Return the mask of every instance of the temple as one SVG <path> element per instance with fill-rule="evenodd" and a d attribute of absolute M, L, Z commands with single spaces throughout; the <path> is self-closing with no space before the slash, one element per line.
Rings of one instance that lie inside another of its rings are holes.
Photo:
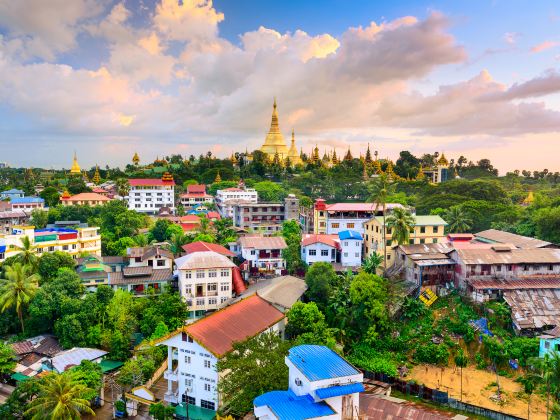
<path fill-rule="evenodd" d="M 280 131 L 276 100 L 274 99 L 272 116 L 270 128 L 266 136 L 264 144 L 261 146 L 260 151 L 267 154 L 268 158 L 272 161 L 276 156 L 283 163 L 289 162 L 291 166 L 302 162 L 300 156 L 295 145 L 295 135 L 292 129 L 292 137 L 291 146 L 288 150 L 284 137 Z"/>
<path fill-rule="evenodd" d="M 72 166 L 70 172 L 71 175 L 80 175 L 82 174 L 81 169 L 78 163 L 76 153 L 74 153 L 73 161 Z"/>

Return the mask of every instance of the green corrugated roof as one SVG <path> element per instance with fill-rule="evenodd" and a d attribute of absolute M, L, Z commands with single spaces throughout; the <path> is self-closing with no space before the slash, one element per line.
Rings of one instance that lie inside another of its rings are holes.
<path fill-rule="evenodd" d="M 16 372 L 11 375 L 11 378 L 18 382 L 25 381 L 31 378 L 19 372 Z"/>
<path fill-rule="evenodd" d="M 448 224 L 440 216 L 434 215 L 419 215 L 413 216 L 416 221 L 416 226 L 423 226 L 444 225 Z M 383 224 L 383 216 L 376 216 L 375 219 L 379 224 Z"/>
<path fill-rule="evenodd" d="M 120 361 L 106 360 L 102 360 L 99 364 L 101 368 L 103 373 L 106 373 L 117 369 L 123 365 L 124 363 Z"/>
<path fill-rule="evenodd" d="M 211 420 L 215 419 L 216 412 L 212 410 L 189 404 L 189 420 Z M 186 411 L 186 405 L 183 403 L 176 406 L 175 413 L 176 415 L 181 416 L 187 418 Z"/>

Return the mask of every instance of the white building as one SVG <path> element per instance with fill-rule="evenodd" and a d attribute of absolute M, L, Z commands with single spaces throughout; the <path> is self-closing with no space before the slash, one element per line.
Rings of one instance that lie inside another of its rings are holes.
<path fill-rule="evenodd" d="M 246 260 L 246 267 L 252 274 L 261 273 L 274 273 L 280 276 L 286 267 L 286 263 L 282 256 L 282 250 L 288 247 L 283 237 L 247 236 L 239 238 L 237 249 L 242 258 Z"/>
<path fill-rule="evenodd" d="M 202 184 L 196 184 L 194 185 L 187 185 L 187 192 L 180 195 L 180 201 L 182 205 L 186 208 L 190 208 L 196 205 L 206 203 L 214 203 L 214 197 L 206 192 L 206 185 Z"/>
<path fill-rule="evenodd" d="M 175 200 L 174 189 L 175 183 L 171 174 L 165 173 L 161 179 L 129 179 L 130 188 L 127 199 L 128 201 L 128 209 L 143 213 L 156 214 L 163 207 L 169 207 L 173 213 L 175 210 Z"/>
<path fill-rule="evenodd" d="M 21 211 L 21 210 L 29 212 L 36 209 L 45 209 L 45 202 L 43 198 L 39 197 L 15 197 L 17 198 L 12 198 L 10 202 L 12 211 Z"/>
<path fill-rule="evenodd" d="M 234 207 L 236 204 L 249 203 L 258 203 L 258 195 L 255 189 L 247 188 L 228 188 L 221 190 L 217 190 L 215 201 L 219 212 L 222 217 L 234 218 Z"/>
<path fill-rule="evenodd" d="M 215 411 L 221 404 L 218 391 L 219 374 L 216 368 L 217 361 L 231 351 L 235 342 L 246 340 L 265 332 L 273 332 L 284 336 L 284 314 L 267 301 L 256 295 L 251 296 L 182 328 L 156 341 L 152 344 L 168 346 L 168 367 L 164 374 L 168 387 L 163 399 L 170 403 L 187 403 L 191 405 Z"/>
<path fill-rule="evenodd" d="M 363 380 L 363 374 L 336 353 L 327 347 L 315 345 L 302 345 L 291 348 L 285 361 L 289 369 L 289 382 L 287 391 L 270 391 L 254 399 L 254 413 L 257 418 L 263 420 L 291 420 L 295 418 L 328 420 L 341 419 L 359 419 L 359 393 L 364 391 Z"/>
<path fill-rule="evenodd" d="M 234 288 L 234 276 L 236 279 L 236 285 L 239 286 L 239 281 L 243 284 L 238 267 L 227 257 L 216 252 L 210 251 L 203 251 L 188 254 L 175 260 L 178 276 L 178 282 L 179 292 L 189 307 L 190 311 L 197 313 L 216 309 L 233 296 Z"/>
<path fill-rule="evenodd" d="M 318 262 L 325 262 L 338 265 L 342 267 L 357 267 L 361 265 L 362 256 L 363 238 L 358 232 L 346 230 L 347 231 L 341 231 L 337 234 L 305 234 L 302 236 L 301 249 L 301 257 L 304 262 L 309 265 Z"/>
<path fill-rule="evenodd" d="M 349 230 L 341 231 L 338 234 L 340 244 L 341 254 L 340 263 L 344 266 L 356 267 L 361 265 L 362 258 L 363 238 L 361 234 L 355 231 Z"/>

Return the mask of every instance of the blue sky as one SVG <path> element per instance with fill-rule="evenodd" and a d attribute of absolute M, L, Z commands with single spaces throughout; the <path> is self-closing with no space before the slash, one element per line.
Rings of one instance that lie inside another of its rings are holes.
<path fill-rule="evenodd" d="M 371 141 L 382 155 L 395 159 L 403 148 L 417 154 L 443 150 L 456 159 L 461 153 L 474 160 L 489 156 L 502 171 L 518 168 L 560 170 L 554 158 L 560 122 L 560 3 L 520 1 L 326 1 L 184 0 L 109 1 L 105 0 L 0 1 L 0 160 L 23 166 L 68 167 L 75 149 L 83 165 L 126 165 L 135 150 L 147 161 L 166 153 L 198 154 L 209 149 L 218 155 L 229 155 L 232 151 L 259 147 L 269 123 L 272 96 L 278 96 L 281 126 L 285 136 L 294 127 L 298 145 L 305 149 L 319 143 L 324 149 L 352 149 L 356 155 Z M 526 154 L 528 144 L 540 153 Z"/>

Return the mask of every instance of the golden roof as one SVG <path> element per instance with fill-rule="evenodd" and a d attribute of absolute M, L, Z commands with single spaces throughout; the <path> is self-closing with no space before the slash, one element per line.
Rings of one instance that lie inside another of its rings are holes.
<path fill-rule="evenodd" d="M 529 191 L 527 197 L 523 200 L 523 204 L 529 205 L 533 203 L 535 199 L 532 191 Z"/>
<path fill-rule="evenodd" d="M 439 166 L 448 166 L 449 164 L 449 163 L 444 154 L 443 152 L 440 158 L 439 158 L 437 162 Z"/>
<path fill-rule="evenodd" d="M 77 158 L 76 151 L 74 154 L 72 167 L 71 168 L 70 173 L 76 175 L 80 175 L 81 173 L 81 169 L 78 163 Z"/>
<path fill-rule="evenodd" d="M 301 160 L 300 155 L 297 150 L 297 148 L 295 144 L 295 134 L 294 129 L 292 129 L 292 133 L 291 144 L 290 148 L 288 152 L 288 157 L 290 161 L 291 164 L 294 165 L 301 163 Z"/>
<path fill-rule="evenodd" d="M 281 158 L 284 159 L 289 156 L 289 151 L 283 136 L 280 131 L 279 124 L 279 120 L 277 110 L 276 97 L 273 104 L 273 109 L 270 128 L 266 136 L 264 144 L 261 146 L 260 150 L 265 153 L 272 159 L 277 152 Z"/>
<path fill-rule="evenodd" d="M 132 161 L 135 165 L 138 165 L 140 161 L 140 159 L 136 151 L 133 156 Z"/>

